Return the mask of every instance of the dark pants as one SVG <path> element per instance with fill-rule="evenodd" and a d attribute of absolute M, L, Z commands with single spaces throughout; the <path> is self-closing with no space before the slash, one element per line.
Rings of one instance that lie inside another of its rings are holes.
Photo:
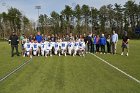
<path fill-rule="evenodd" d="M 92 44 L 91 47 L 91 52 L 94 53 L 96 52 L 95 44 Z"/>
<path fill-rule="evenodd" d="M 104 53 L 105 53 L 105 45 L 101 45 L 101 52 Z"/>
<path fill-rule="evenodd" d="M 107 43 L 107 52 L 110 53 L 111 53 L 111 45 L 108 41 Z"/>
<path fill-rule="evenodd" d="M 11 45 L 11 56 L 14 56 L 14 49 L 15 47 L 16 51 L 17 56 L 19 56 L 18 47 L 18 45 Z"/>
<path fill-rule="evenodd" d="M 91 44 L 86 45 L 88 46 L 87 49 L 88 47 L 87 51 L 90 52 L 91 52 Z"/>
<path fill-rule="evenodd" d="M 98 44 L 96 44 L 96 52 L 99 52 L 99 49 L 100 45 Z"/>

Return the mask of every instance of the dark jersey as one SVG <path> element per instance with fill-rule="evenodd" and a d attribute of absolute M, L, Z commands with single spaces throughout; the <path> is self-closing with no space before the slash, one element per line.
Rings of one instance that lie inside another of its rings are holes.
<path fill-rule="evenodd" d="M 129 36 L 123 36 L 122 39 L 124 43 L 128 44 L 128 42 L 127 42 L 129 38 L 127 37 Z"/>

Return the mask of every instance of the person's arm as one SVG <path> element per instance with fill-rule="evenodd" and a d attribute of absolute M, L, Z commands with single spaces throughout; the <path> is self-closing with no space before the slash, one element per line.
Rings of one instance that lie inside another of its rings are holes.
<path fill-rule="evenodd" d="M 107 39 L 105 37 L 105 44 L 106 46 Z"/>
<path fill-rule="evenodd" d="M 11 35 L 10 35 L 8 43 L 9 43 L 10 46 L 11 43 L 11 39 L 12 39 Z"/>
<path fill-rule="evenodd" d="M 19 39 L 17 35 L 16 39 L 17 37 L 17 46 L 19 43 Z"/>
<path fill-rule="evenodd" d="M 127 39 L 126 43 L 128 44 L 128 43 L 130 39 L 127 37 Z"/>
<path fill-rule="evenodd" d="M 118 34 L 116 34 L 116 42 L 118 42 Z"/>

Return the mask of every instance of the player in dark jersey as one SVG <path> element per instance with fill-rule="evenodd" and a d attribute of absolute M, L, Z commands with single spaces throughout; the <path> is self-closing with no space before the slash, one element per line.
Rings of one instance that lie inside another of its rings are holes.
<path fill-rule="evenodd" d="M 122 39 L 122 51 L 121 55 L 124 55 L 124 49 L 126 49 L 126 53 L 127 51 L 126 56 L 128 56 L 129 48 L 129 37 L 127 36 L 127 32 L 125 31 L 123 36 Z"/>

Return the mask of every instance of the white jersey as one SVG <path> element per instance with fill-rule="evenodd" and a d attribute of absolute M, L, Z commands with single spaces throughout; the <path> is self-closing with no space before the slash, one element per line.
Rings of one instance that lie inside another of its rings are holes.
<path fill-rule="evenodd" d="M 85 42 L 79 42 L 79 48 L 81 49 L 85 49 Z"/>
<path fill-rule="evenodd" d="M 74 45 L 74 43 L 73 42 L 69 42 L 68 45 L 68 49 L 73 49 Z"/>
<path fill-rule="evenodd" d="M 30 43 L 26 43 L 25 42 L 24 47 L 26 50 L 26 51 L 30 51 L 32 48 L 32 43 L 28 42 Z"/>
<path fill-rule="evenodd" d="M 39 46 L 39 44 L 37 43 L 33 43 L 33 50 L 36 50 L 34 51 L 38 50 Z"/>
<path fill-rule="evenodd" d="M 79 47 L 79 42 L 75 42 L 74 45 L 74 49 L 78 49 Z"/>
<path fill-rule="evenodd" d="M 54 47 L 55 46 L 55 42 L 51 42 L 51 46 Z"/>
<path fill-rule="evenodd" d="M 66 49 L 67 47 L 67 42 L 61 42 L 61 49 Z"/>
<path fill-rule="evenodd" d="M 60 43 L 59 42 L 55 42 L 54 47 L 54 49 L 58 50 L 59 48 L 60 50 Z"/>
<path fill-rule="evenodd" d="M 47 50 L 51 50 L 53 46 L 52 42 L 47 42 L 46 44 L 46 48 Z"/>
<path fill-rule="evenodd" d="M 44 43 L 41 43 L 41 50 L 45 50 L 46 48 L 46 42 L 42 42 Z"/>

